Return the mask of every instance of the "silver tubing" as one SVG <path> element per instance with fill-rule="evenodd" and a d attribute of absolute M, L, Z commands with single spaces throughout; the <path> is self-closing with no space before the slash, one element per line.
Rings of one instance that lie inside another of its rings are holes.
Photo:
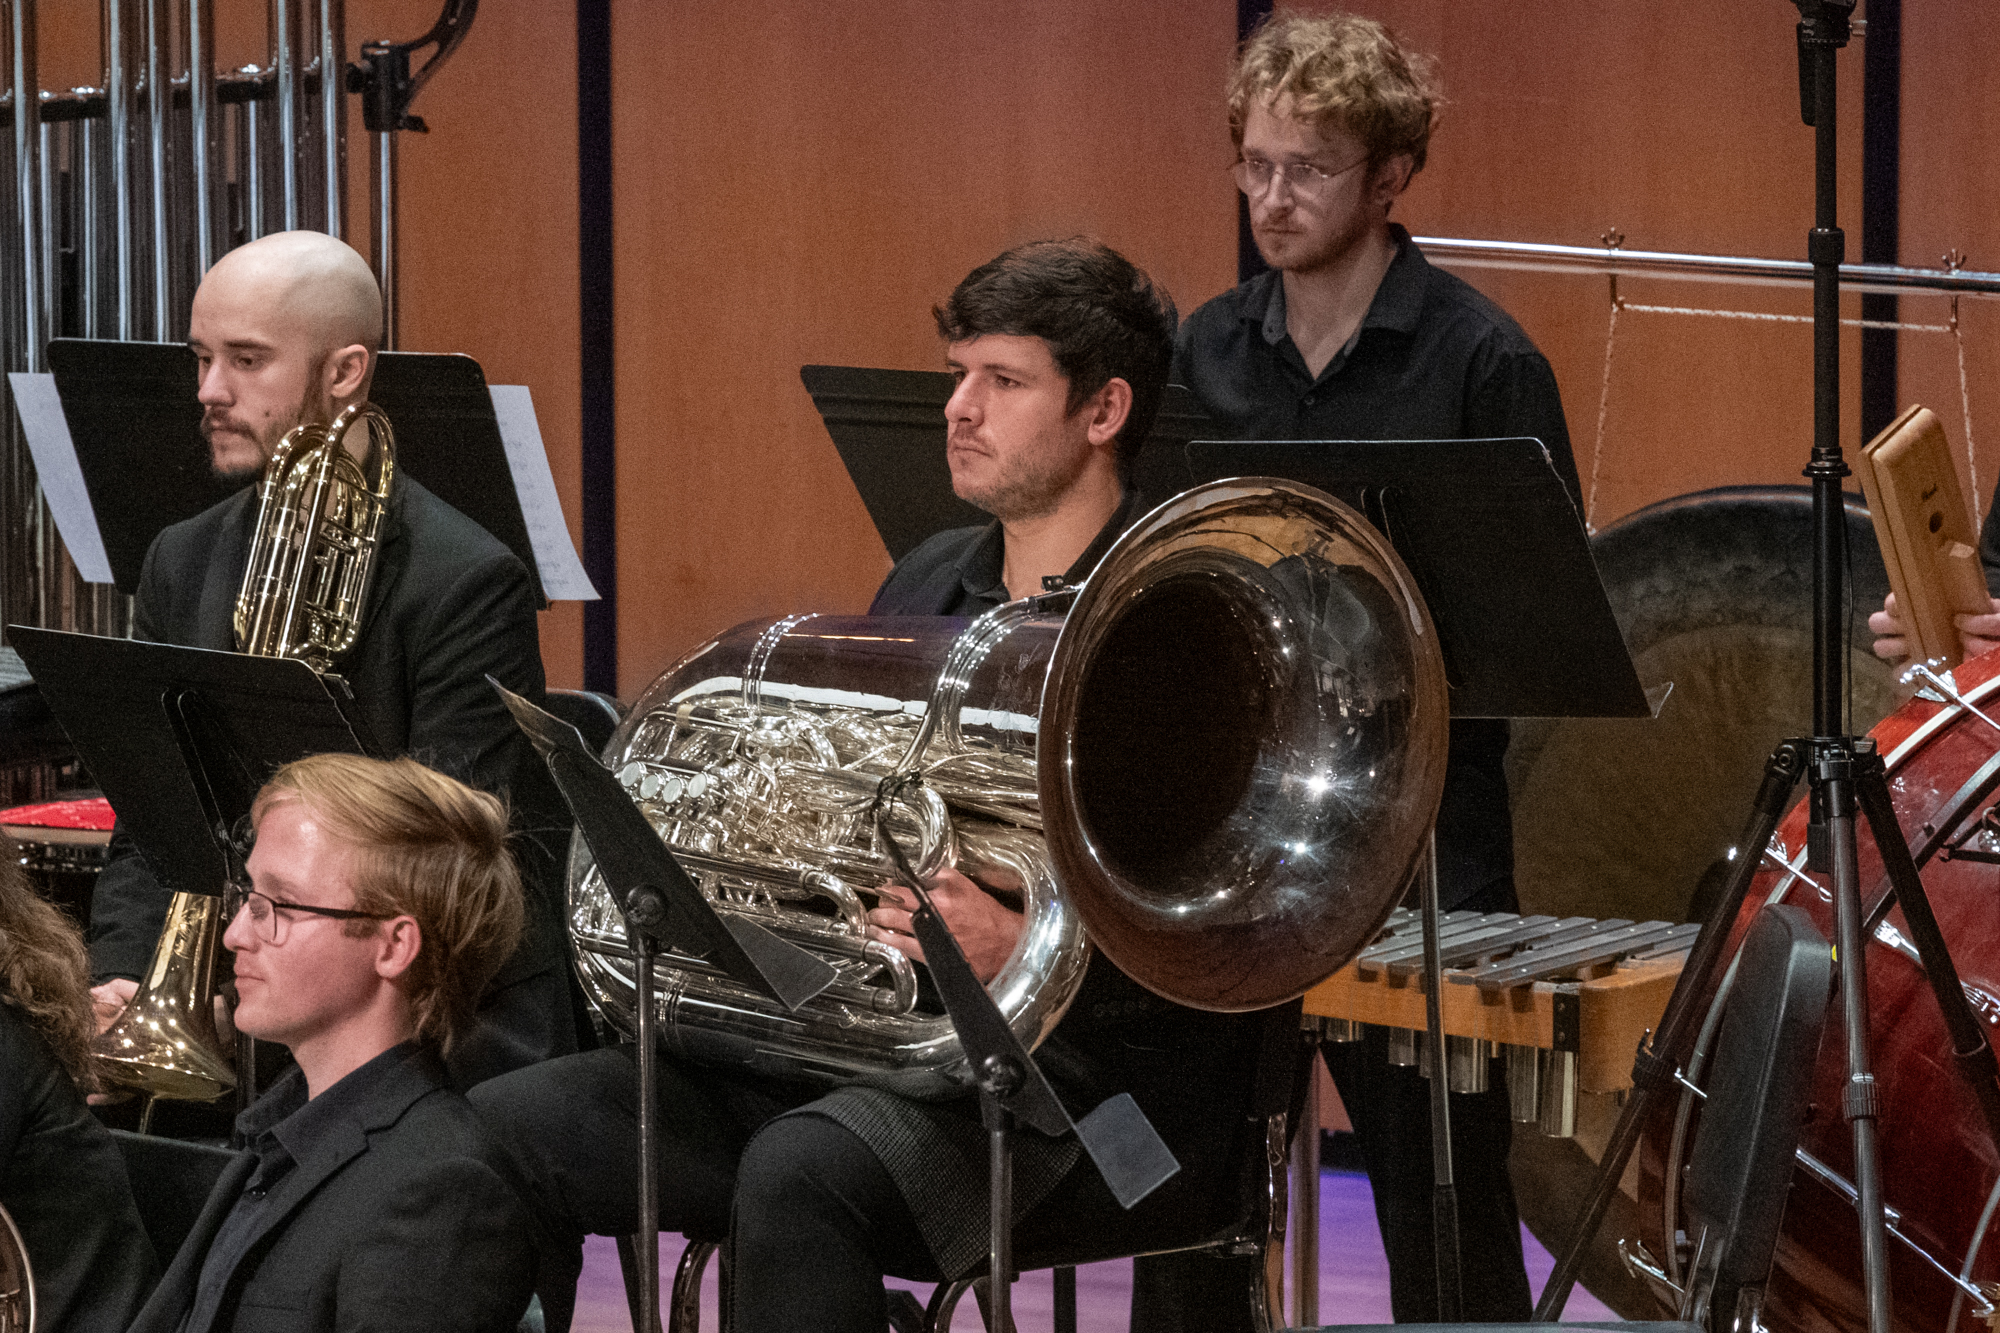
<path fill-rule="evenodd" d="M 1805 261 L 1769 259 L 1436 237 L 1415 237 L 1415 241 L 1431 262 L 1454 266 L 1610 276 L 1641 276 L 1762 285 L 1803 286 L 1812 283 L 1812 265 Z M 2000 296 L 2000 273 L 1956 271 L 1873 264 L 1843 264 L 1839 270 L 1842 290 L 1883 294 L 1925 293 L 1989 298 Z"/>
<path fill-rule="evenodd" d="M 14 211 L 22 247 L 15 279 L 20 283 L 23 345 L 14 359 L 27 371 L 41 371 L 48 333 L 42 267 L 43 239 L 39 156 L 40 145 L 36 51 L 36 0 L 10 0 L 7 6 L 8 67 L 14 111 L 12 129 Z"/>
<path fill-rule="evenodd" d="M 299 75 L 295 39 L 296 17 L 293 11 L 295 0 L 273 0 L 274 31 L 272 35 L 272 46 L 277 79 L 277 112 L 283 219 L 282 230 L 297 230 L 301 224 L 298 161 L 299 127 L 298 123 Z"/>
<path fill-rule="evenodd" d="M 172 100 L 163 56 L 167 41 L 165 0 L 144 0 L 146 117 L 146 132 L 150 209 L 150 265 L 153 276 L 151 333 L 156 342 L 170 339 L 171 306 L 170 291 L 171 249 L 168 230 L 167 119 Z"/>
<path fill-rule="evenodd" d="M 193 219 L 195 272 L 197 279 L 213 264 L 218 249 L 215 204 L 220 118 L 215 96 L 213 0 L 181 0 L 189 71 L 191 164 L 194 195 Z"/>
<path fill-rule="evenodd" d="M 345 170 L 343 120 L 345 109 L 344 0 L 318 0 L 318 61 L 321 75 L 320 98 L 321 155 L 324 201 L 324 230 L 330 237 L 344 237 Z"/>

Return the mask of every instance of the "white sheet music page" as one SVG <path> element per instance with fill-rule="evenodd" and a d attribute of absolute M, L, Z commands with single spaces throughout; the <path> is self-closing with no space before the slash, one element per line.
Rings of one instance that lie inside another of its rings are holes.
<path fill-rule="evenodd" d="M 571 539 L 557 495 L 528 386 L 489 385 L 489 391 L 544 591 L 551 600 L 597 600 L 599 595 L 586 574 Z"/>
<path fill-rule="evenodd" d="M 111 584 L 114 580 L 52 373 L 10 372 L 8 377 L 42 490 L 62 538 L 81 576 L 91 583 Z"/>

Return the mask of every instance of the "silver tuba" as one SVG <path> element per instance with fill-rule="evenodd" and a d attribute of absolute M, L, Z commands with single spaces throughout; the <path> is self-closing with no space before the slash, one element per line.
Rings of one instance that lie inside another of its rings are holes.
<path fill-rule="evenodd" d="M 871 813 L 885 789 L 897 793 L 889 828 L 922 874 L 948 863 L 1021 906 L 1027 920 L 1015 951 L 988 989 L 1030 1049 L 1056 1025 L 1081 982 L 1092 942 L 1141 984 L 1180 1004 L 1238 1012 L 1284 1002 L 1339 968 L 1378 930 L 1419 863 L 1442 791 L 1447 740 L 1447 691 L 1436 635 L 1415 585 L 1388 544 L 1352 509 L 1312 489 L 1260 477 L 1201 486 L 1156 509 L 1115 544 L 1064 616 L 1050 597 L 1010 603 L 978 619 L 793 617 L 741 626 L 695 650 L 653 683 L 615 734 L 603 758 L 718 907 L 744 914 L 828 959 L 840 980 L 796 1016 L 730 983 L 698 959 L 670 953 L 656 964 L 660 1025 L 670 1048 L 797 1077 L 873 1082 L 916 1096 L 944 1095 L 966 1082 L 965 1061 L 947 1020 L 907 958 L 864 932 L 871 887 L 892 878 Z M 620 1032 L 635 1030 L 633 967 L 619 912 L 577 838 L 568 880 L 573 949 L 586 993 Z"/>

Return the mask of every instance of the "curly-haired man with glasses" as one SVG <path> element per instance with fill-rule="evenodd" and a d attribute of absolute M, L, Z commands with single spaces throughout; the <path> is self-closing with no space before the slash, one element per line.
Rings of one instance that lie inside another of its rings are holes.
<path fill-rule="evenodd" d="M 463 1098 L 447 1088 L 440 1056 L 468 1029 L 480 993 L 512 951 L 522 930 L 522 891 L 507 839 L 507 812 L 499 800 L 415 763 L 323 754 L 280 769 L 254 802 L 248 888 L 223 940 L 235 953 L 236 1026 L 259 1039 L 287 1045 L 298 1064 L 237 1120 L 247 1148 L 226 1171 L 135 1329 L 135 1333 L 264 1328 L 406 1327 L 496 1331 L 514 1328 L 528 1302 L 535 1266 L 530 1219 L 509 1166 Z"/>
<path fill-rule="evenodd" d="M 1188 386 L 1224 433 L 1247 439 L 1402 440 L 1534 437 L 1574 497 L 1580 492 L 1556 381 L 1548 363 L 1510 316 L 1467 283 L 1430 265 L 1390 211 L 1424 163 L 1442 99 L 1431 62 L 1375 21 L 1354 16 L 1279 13 L 1245 41 L 1227 88 L 1228 123 L 1238 158 L 1230 169 L 1245 198 L 1256 247 L 1270 269 L 1196 309 L 1178 331 L 1173 379 Z M 1327 1059 L 1360 1139 L 1390 1262 L 1393 1312 L 1399 1322 L 1438 1319 L 1431 1228 L 1431 1170 L 1426 1085 L 1414 1069 L 1391 1067 L 1379 1036 L 1362 1043 L 1326 1047 Z M 1451 1116 L 1460 1209 L 1465 1319 L 1525 1320 L 1530 1307 L 1507 1159 L 1511 1129 L 1502 1075 L 1491 1093 L 1454 1095 Z M 1503 763 L 1509 735 L 1505 721 L 1455 721 L 1437 838 L 1443 906 L 1488 911 L 1516 911 L 1511 830 Z M 1201 1304 L 1184 1284 L 1215 1285 L 1179 1261 L 1141 1262 L 1139 1309 L 1158 1297 L 1192 1328 L 1224 1325 L 1189 1313 Z"/>

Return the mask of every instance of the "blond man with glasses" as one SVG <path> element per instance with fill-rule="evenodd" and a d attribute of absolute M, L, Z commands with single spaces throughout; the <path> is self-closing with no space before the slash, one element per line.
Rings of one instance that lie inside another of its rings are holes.
<path fill-rule="evenodd" d="M 280 769 L 254 802 L 247 885 L 223 941 L 235 954 L 238 1029 L 288 1047 L 297 1064 L 237 1120 L 247 1148 L 224 1173 L 193 1231 L 135 1325 L 134 1333 L 382 1327 L 497 1331 L 515 1328 L 528 1302 L 535 1269 L 530 1220 L 510 1167 L 463 1099 L 448 1088 L 441 1058 L 471 1026 L 478 997 L 519 941 L 523 914 L 520 880 L 508 847 L 507 811 L 499 800 L 415 763 L 323 754 Z"/>

